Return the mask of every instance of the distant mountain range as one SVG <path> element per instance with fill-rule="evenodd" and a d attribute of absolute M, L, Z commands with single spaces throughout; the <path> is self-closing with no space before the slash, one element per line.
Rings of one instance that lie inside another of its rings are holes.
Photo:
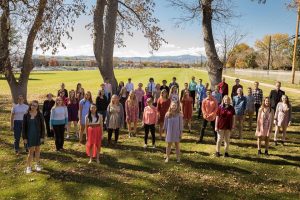
<path fill-rule="evenodd" d="M 184 55 L 181 55 L 177 56 L 161 56 L 141 57 L 116 57 L 116 59 L 121 61 L 144 62 L 148 62 L 165 63 L 169 62 L 185 64 L 191 64 L 204 62 L 206 61 L 206 57 L 201 55 L 202 56 Z M 55 58 L 58 60 L 66 60 L 64 59 L 71 60 L 95 60 L 94 56 L 49 56 L 33 55 L 33 58 L 37 59 L 42 57 L 47 58 Z"/>

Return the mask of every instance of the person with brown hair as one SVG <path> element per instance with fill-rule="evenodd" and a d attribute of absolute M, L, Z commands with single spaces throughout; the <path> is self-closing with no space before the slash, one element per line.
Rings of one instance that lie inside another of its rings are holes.
<path fill-rule="evenodd" d="M 53 138 L 54 136 L 54 134 L 52 130 L 50 130 L 50 116 L 52 107 L 55 105 L 55 101 L 53 99 L 53 94 L 49 93 L 46 97 L 48 98 L 44 101 L 42 111 L 45 121 L 47 136 L 49 138 Z"/>
<path fill-rule="evenodd" d="M 165 89 L 163 89 L 161 93 L 161 95 L 157 102 L 158 117 L 159 131 L 159 139 L 161 139 L 162 138 L 163 128 L 165 117 L 166 114 L 170 106 L 171 102 L 171 101 L 168 97 L 168 91 Z"/>
<path fill-rule="evenodd" d="M 89 111 L 90 107 L 93 102 L 91 92 L 89 91 L 88 90 L 85 94 L 84 98 L 79 102 L 79 120 L 80 124 L 79 139 L 79 143 L 83 144 L 83 136 L 85 129 L 85 118 Z"/>
<path fill-rule="evenodd" d="M 76 94 L 74 90 L 70 90 L 69 95 L 69 100 L 67 105 L 68 113 L 68 127 L 66 139 L 68 139 L 70 138 L 70 134 L 71 124 L 73 123 L 75 131 L 75 135 L 78 139 L 78 123 L 79 119 L 78 115 L 79 109 L 79 101 L 77 97 L 76 99 Z"/>
<path fill-rule="evenodd" d="M 152 98 L 148 98 L 147 101 L 147 105 L 144 110 L 143 116 L 143 120 L 142 120 L 144 127 L 145 131 L 144 144 L 144 148 L 147 148 L 147 144 L 149 131 L 151 132 L 152 140 L 152 147 L 155 148 L 155 125 L 157 122 L 158 115 L 157 110 L 157 108 L 153 106 L 153 100 Z"/>
<path fill-rule="evenodd" d="M 35 170 L 41 172 L 42 168 L 40 164 L 40 145 L 44 142 L 45 130 L 44 122 L 44 118 L 42 114 L 39 110 L 39 106 L 38 101 L 32 101 L 29 106 L 28 112 L 24 115 L 23 120 L 22 138 L 23 138 L 25 145 L 26 143 L 29 150 L 29 151 L 27 159 L 27 166 L 25 171 L 26 175 L 32 172 L 31 163 L 34 156 L 36 161 Z"/>
<path fill-rule="evenodd" d="M 126 122 L 127 123 L 129 138 L 135 135 L 137 131 L 137 124 L 139 112 L 139 108 L 137 99 L 135 94 L 134 91 L 130 91 L 129 94 L 128 98 L 125 103 Z M 133 124 L 133 134 L 132 131 L 132 122 Z"/>
<path fill-rule="evenodd" d="M 190 94 L 189 90 L 186 90 L 181 100 L 181 104 L 183 115 L 184 125 L 186 124 L 188 125 L 189 133 L 191 132 L 191 123 L 193 111 L 193 99 L 190 95 Z"/>

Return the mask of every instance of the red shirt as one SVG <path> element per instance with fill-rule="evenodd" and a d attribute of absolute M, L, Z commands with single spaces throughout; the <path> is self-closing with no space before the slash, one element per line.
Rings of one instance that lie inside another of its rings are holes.
<path fill-rule="evenodd" d="M 228 84 L 224 82 L 222 82 L 218 84 L 219 93 L 223 94 L 221 95 L 223 96 L 228 95 Z"/>
<path fill-rule="evenodd" d="M 227 108 L 222 105 L 220 105 L 217 112 L 218 120 L 217 128 L 221 130 L 230 130 L 232 129 L 233 121 L 233 116 L 235 115 L 235 111 L 233 106 L 229 105 Z"/>

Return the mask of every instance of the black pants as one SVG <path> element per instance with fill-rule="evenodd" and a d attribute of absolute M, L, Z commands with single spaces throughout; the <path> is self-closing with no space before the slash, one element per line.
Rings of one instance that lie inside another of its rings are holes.
<path fill-rule="evenodd" d="M 155 124 L 150 124 L 150 125 L 148 124 L 144 124 L 145 131 L 145 135 L 144 140 L 145 144 L 147 144 L 149 131 L 150 130 L 152 138 L 152 145 L 155 145 Z"/>
<path fill-rule="evenodd" d="M 202 114 L 202 100 L 199 104 L 198 117 L 198 119 L 200 119 Z"/>
<path fill-rule="evenodd" d="M 194 107 L 195 101 L 195 97 L 196 95 L 195 91 L 190 91 L 190 94 L 193 100 L 193 109 Z"/>
<path fill-rule="evenodd" d="M 257 120 L 259 108 L 261 107 L 261 104 L 255 104 L 255 108 L 256 116 L 256 120 Z"/>
<path fill-rule="evenodd" d="M 63 149 L 64 141 L 64 135 L 65 129 L 65 125 L 53 125 L 55 140 L 56 150 L 60 150 Z"/>
<path fill-rule="evenodd" d="M 142 115 L 144 109 L 143 104 L 143 102 L 139 102 L 139 119 L 142 119 L 143 116 Z"/>
<path fill-rule="evenodd" d="M 45 119 L 46 130 L 47 132 L 47 137 L 49 138 L 50 137 L 54 137 L 54 135 L 53 131 L 50 130 L 50 116 L 45 116 L 44 120 Z"/>
<path fill-rule="evenodd" d="M 202 130 L 201 128 L 200 137 L 200 142 L 204 140 L 203 139 L 206 127 L 207 127 L 208 121 L 205 119 L 203 119 Z M 217 140 L 217 132 L 215 130 L 215 121 L 211 121 L 210 123 L 214 133 L 215 139 L 216 142 Z"/>
<path fill-rule="evenodd" d="M 114 130 L 115 136 L 115 142 L 117 142 L 119 137 L 119 129 L 108 129 L 108 141 L 110 142 L 112 138 L 112 134 Z"/>

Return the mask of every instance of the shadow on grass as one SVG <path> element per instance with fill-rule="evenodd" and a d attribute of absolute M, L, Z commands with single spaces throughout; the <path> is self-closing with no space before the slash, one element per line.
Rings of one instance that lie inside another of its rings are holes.
<path fill-rule="evenodd" d="M 295 156 L 285 155 L 273 154 L 273 156 L 277 156 L 283 159 L 294 161 L 300 162 L 300 156 Z"/>

